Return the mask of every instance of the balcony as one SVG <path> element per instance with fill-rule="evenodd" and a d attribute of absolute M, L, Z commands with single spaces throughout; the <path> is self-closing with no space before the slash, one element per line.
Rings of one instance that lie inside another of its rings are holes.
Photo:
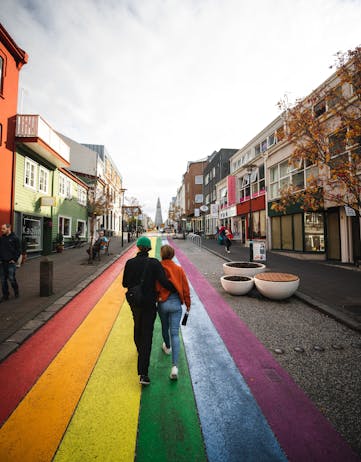
<path fill-rule="evenodd" d="M 38 115 L 17 115 L 16 126 L 16 140 L 17 142 L 25 145 L 45 159 L 50 163 L 58 167 L 70 167 L 70 148 L 44 120 Z"/>

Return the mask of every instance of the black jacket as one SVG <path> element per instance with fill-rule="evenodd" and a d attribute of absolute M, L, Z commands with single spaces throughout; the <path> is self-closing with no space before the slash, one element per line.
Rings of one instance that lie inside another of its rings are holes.
<path fill-rule="evenodd" d="M 171 282 L 167 278 L 164 269 L 159 261 L 155 258 L 150 258 L 146 252 L 139 252 L 136 257 L 129 259 L 126 263 L 123 276 L 123 287 L 130 288 L 140 284 L 146 262 L 148 261 L 143 283 L 143 291 L 145 303 L 155 304 L 157 295 L 156 297 L 155 285 L 156 281 L 159 281 L 161 285 L 172 292 L 176 292 L 176 290 Z"/>
<path fill-rule="evenodd" d="M 20 242 L 18 238 L 12 231 L 9 235 L 2 235 L 0 238 L 0 261 L 8 262 L 12 260 L 16 262 L 21 254 L 21 249 Z"/>

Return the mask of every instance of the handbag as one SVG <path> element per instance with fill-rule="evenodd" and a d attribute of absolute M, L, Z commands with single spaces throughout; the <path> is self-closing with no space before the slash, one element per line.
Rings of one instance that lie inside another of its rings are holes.
<path fill-rule="evenodd" d="M 141 278 L 140 283 L 128 289 L 126 296 L 128 303 L 131 307 L 139 307 L 142 303 L 144 298 L 143 289 L 142 285 L 143 287 L 144 278 L 148 264 L 149 259 L 148 258 L 145 264 Z"/>

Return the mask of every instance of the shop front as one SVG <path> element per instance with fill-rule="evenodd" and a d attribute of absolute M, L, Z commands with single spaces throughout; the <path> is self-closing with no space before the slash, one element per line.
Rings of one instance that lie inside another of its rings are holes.
<path fill-rule="evenodd" d="M 271 246 L 273 250 L 277 250 L 312 253 L 324 256 L 325 252 L 325 218 L 324 211 L 311 212 L 307 211 L 293 210 L 294 213 L 283 214 L 272 210 L 270 202 L 269 207 L 269 212 L 271 232 Z"/>
<path fill-rule="evenodd" d="M 246 244 L 255 239 L 266 239 L 266 221 L 265 198 L 264 194 L 245 201 L 237 205 L 237 217 L 233 220 L 238 222 L 238 226 L 240 231 L 240 237 L 241 243 Z"/>

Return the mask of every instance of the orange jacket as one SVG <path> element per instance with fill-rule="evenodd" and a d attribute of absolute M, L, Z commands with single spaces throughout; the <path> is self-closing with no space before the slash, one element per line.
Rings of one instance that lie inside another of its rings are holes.
<path fill-rule="evenodd" d="M 190 295 L 190 291 L 186 275 L 184 271 L 180 266 L 176 264 L 171 260 L 162 260 L 161 263 L 165 270 L 167 278 L 171 281 L 177 290 L 180 299 L 182 304 L 184 304 L 189 308 L 191 304 Z M 156 289 L 158 293 L 158 301 L 166 301 L 170 295 L 170 291 L 166 289 L 157 282 L 156 285 Z"/>

